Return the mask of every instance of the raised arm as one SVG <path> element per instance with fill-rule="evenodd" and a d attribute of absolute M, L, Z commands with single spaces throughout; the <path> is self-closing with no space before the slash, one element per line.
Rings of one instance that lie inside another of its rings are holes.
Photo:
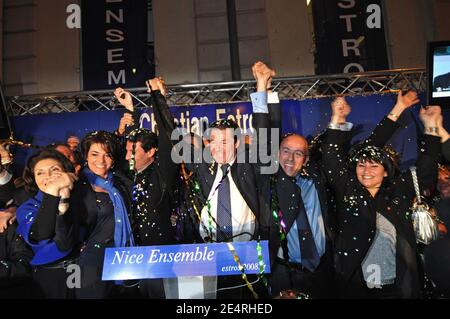
<path fill-rule="evenodd" d="M 326 132 L 325 132 L 322 144 L 322 170 L 325 174 L 330 185 L 339 196 L 340 192 L 348 179 L 347 152 L 349 142 L 350 144 L 349 131 L 344 129 L 347 117 L 351 111 L 351 107 L 345 100 L 343 97 L 337 97 L 331 104 L 332 115 L 330 123 Z"/>
<path fill-rule="evenodd" d="M 442 154 L 444 158 L 448 161 L 450 161 L 450 135 L 448 131 L 445 128 L 443 124 L 443 116 L 441 115 L 438 120 L 437 126 L 438 128 L 438 132 L 441 138 L 442 146 Z"/>
<path fill-rule="evenodd" d="M 165 98 L 166 90 L 164 81 L 161 77 L 157 77 L 145 82 L 152 97 L 154 117 L 158 128 L 158 156 L 162 174 L 167 178 L 169 183 L 174 181 L 174 174 L 178 174 L 178 166 L 172 160 L 171 155 L 173 144 L 171 138 L 172 133 L 176 128 L 175 122 Z M 170 189 L 173 185 L 169 185 Z"/>
<path fill-rule="evenodd" d="M 172 147 L 172 143 L 170 138 L 173 131 L 176 127 L 173 116 L 170 111 L 165 98 L 166 92 L 165 83 L 162 78 L 158 77 L 147 81 L 146 84 L 151 95 L 154 105 L 153 109 L 155 118 L 158 128 L 159 133 L 158 138 L 160 143 L 170 151 Z M 161 151 L 161 145 L 160 148 Z"/>
<path fill-rule="evenodd" d="M 397 122 L 403 112 L 414 105 L 419 102 L 419 100 L 416 92 L 412 91 L 408 91 L 405 95 L 399 90 L 396 103 L 391 110 L 387 116 L 380 122 L 369 136 L 365 141 L 366 144 L 379 147 L 384 147 L 385 145 L 399 127 L 399 125 Z"/>
<path fill-rule="evenodd" d="M 253 113 L 252 122 L 257 139 L 257 159 L 259 169 L 263 166 L 265 171 L 261 170 L 261 173 L 274 172 L 277 171 L 276 162 L 273 158 L 277 156 L 279 140 L 273 142 L 272 129 L 277 129 L 280 134 L 281 123 L 280 108 L 277 93 L 270 92 L 271 80 L 275 73 L 275 71 L 271 69 L 261 62 L 256 62 L 252 68 L 253 74 L 256 81 L 256 92 L 251 94 Z M 271 147 L 272 142 L 276 144 Z M 254 151 L 255 147 L 250 149 Z M 262 130 L 266 130 L 265 134 Z M 276 150 L 274 154 L 271 153 Z"/>
<path fill-rule="evenodd" d="M 424 135 L 422 139 L 419 143 L 419 155 L 416 163 L 418 180 L 420 185 L 420 189 L 424 190 L 434 186 L 436 184 L 438 175 L 438 164 L 442 141 L 441 137 L 437 129 L 439 120 L 441 115 L 441 110 L 439 106 L 429 106 L 426 108 L 421 108 L 420 113 L 420 118 L 424 126 Z"/>
<path fill-rule="evenodd" d="M 253 75 L 256 81 L 256 92 L 251 94 L 252 107 L 253 111 L 253 126 L 258 134 L 258 129 L 264 128 L 269 129 L 271 125 L 270 124 L 270 119 L 268 103 L 268 87 L 270 87 L 271 78 L 276 73 L 269 68 L 263 63 L 259 61 L 254 64 L 252 68 Z"/>
<path fill-rule="evenodd" d="M 135 110 L 132 98 L 131 93 L 127 91 L 120 87 L 115 89 L 114 94 L 115 96 L 122 106 L 124 106 L 126 110 L 120 121 L 119 126 L 116 131 L 117 136 L 123 136 L 127 134 L 133 130 L 139 128 L 139 116 Z"/>

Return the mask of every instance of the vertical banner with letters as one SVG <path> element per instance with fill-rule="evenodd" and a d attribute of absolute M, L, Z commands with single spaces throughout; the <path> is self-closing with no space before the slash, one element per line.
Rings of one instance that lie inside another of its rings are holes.
<path fill-rule="evenodd" d="M 147 45 L 147 38 L 148 0 L 82 0 L 81 4 L 82 20 L 82 42 L 83 90 L 113 89 L 119 86 L 124 87 L 143 87 L 146 80 L 154 76 L 154 66 L 153 61 L 149 61 Z"/>
<path fill-rule="evenodd" d="M 314 21 L 314 29 L 316 45 L 315 58 L 315 66 L 316 74 L 327 74 L 360 72 L 389 69 L 382 13 L 381 0 L 313 0 L 311 2 Z"/>

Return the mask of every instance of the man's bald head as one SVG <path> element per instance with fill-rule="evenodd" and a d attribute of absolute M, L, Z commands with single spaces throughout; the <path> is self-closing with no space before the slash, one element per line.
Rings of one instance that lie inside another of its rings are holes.
<path fill-rule="evenodd" d="M 296 134 L 291 135 L 287 136 L 281 141 L 279 157 L 280 166 L 287 175 L 293 177 L 297 175 L 307 161 L 308 155 L 308 142 L 303 136 Z"/>

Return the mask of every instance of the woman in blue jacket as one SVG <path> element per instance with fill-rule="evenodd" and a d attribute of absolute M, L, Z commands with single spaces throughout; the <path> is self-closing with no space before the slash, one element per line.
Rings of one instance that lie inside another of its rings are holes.
<path fill-rule="evenodd" d="M 71 203 L 70 193 L 77 178 L 72 165 L 62 154 L 53 150 L 44 150 L 30 158 L 24 171 L 23 177 L 26 183 L 25 187 L 27 191 L 35 195 L 17 208 L 17 218 L 18 224 L 17 233 L 21 235 L 27 244 L 32 248 L 34 255 L 31 261 L 33 279 L 38 290 L 36 294 L 40 297 L 51 298 L 69 298 L 73 297 L 73 291 L 66 285 L 68 275 L 67 268 L 70 264 L 74 263 L 79 252 L 76 246 L 79 241 L 79 219 L 77 206 Z"/>

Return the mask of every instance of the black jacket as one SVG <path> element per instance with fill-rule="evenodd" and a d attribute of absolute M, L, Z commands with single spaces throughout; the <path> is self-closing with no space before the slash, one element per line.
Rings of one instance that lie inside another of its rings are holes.
<path fill-rule="evenodd" d="M 380 189 L 374 199 L 370 194 L 358 181 L 355 175 L 355 167 L 347 164 L 347 155 L 342 151 L 344 148 L 342 136 L 342 132 L 329 129 L 326 134 L 323 146 L 323 160 L 328 173 L 330 182 L 336 195 L 336 200 L 338 216 L 338 235 L 336 241 L 336 271 L 343 288 L 351 297 L 352 291 L 348 291 L 350 282 L 360 281 L 362 287 L 365 283 L 357 278 L 363 261 L 370 247 L 376 232 L 376 212 L 381 214 L 395 226 L 397 234 L 396 261 L 396 280 L 395 284 L 399 295 L 406 298 L 417 297 L 420 290 L 419 271 L 415 238 L 409 213 L 413 197 L 415 196 L 411 174 L 407 171 L 391 179 L 385 178 Z M 421 149 L 416 165 L 420 187 L 422 191 L 436 182 L 437 176 L 437 164 L 440 147 L 440 138 L 426 135 L 420 145 Z M 372 145 L 381 146 L 390 138 L 398 125 L 394 122 L 386 118 L 381 121 L 367 142 Z"/>
<path fill-rule="evenodd" d="M 266 227 L 267 223 L 268 205 L 263 199 L 268 192 L 269 180 L 266 176 L 260 174 L 260 169 L 257 164 L 247 163 L 239 163 L 235 162 L 231 167 L 231 176 L 240 193 L 251 210 L 255 214 L 256 222 L 255 232 L 252 238 L 256 239 L 260 235 L 264 236 L 264 230 L 260 227 Z M 202 192 L 203 198 L 207 198 L 212 188 L 217 173 L 218 167 L 217 163 L 212 164 L 203 162 L 204 163 L 188 164 L 187 166 L 195 175 L 198 179 Z"/>
<path fill-rule="evenodd" d="M 154 162 L 142 172 L 136 174 L 133 183 L 134 188 L 136 189 L 132 212 L 132 227 L 137 245 L 158 245 L 171 244 L 175 243 L 175 227 L 171 225 L 170 218 L 171 214 L 175 211 L 176 199 L 175 193 L 178 186 L 179 167 L 171 160 L 172 143 L 170 138 L 175 126 L 173 118 L 165 99 L 159 91 L 152 91 L 151 95 L 153 107 L 153 113 L 157 124 L 158 132 L 158 150 L 156 154 Z M 130 130 L 138 128 L 139 119 L 137 117 L 137 112 L 134 112 L 134 125 L 128 129 Z"/>
<path fill-rule="evenodd" d="M 85 265 L 95 265 L 101 268 L 103 264 L 104 247 L 114 247 L 114 235 L 115 223 L 114 212 L 107 216 L 103 215 L 100 217 L 97 194 L 93 189 L 88 180 L 81 171 L 78 180 L 71 195 L 71 199 L 77 199 L 72 208 L 78 212 L 79 234 L 79 242 L 83 242 L 83 245 L 80 258 L 80 264 Z M 132 223 L 131 214 L 132 201 L 130 192 L 131 182 L 126 176 L 119 172 L 113 172 L 113 179 L 114 186 L 119 192 L 124 202 L 131 223 Z"/>
<path fill-rule="evenodd" d="M 81 217 L 80 213 L 81 211 L 78 205 L 79 201 L 78 197 L 72 196 L 70 199 L 69 208 L 63 215 L 59 215 L 58 204 L 59 206 L 60 197 L 53 196 L 49 194 L 43 193 L 42 203 L 36 215 L 30 230 L 30 239 L 37 242 L 48 239 L 52 239 L 56 244 L 60 250 L 65 251 L 73 248 L 80 242 L 79 233 L 79 229 Z"/>
<path fill-rule="evenodd" d="M 240 193 L 255 216 L 255 230 L 251 239 L 268 239 L 269 204 L 266 199 L 269 193 L 270 185 L 270 179 L 268 175 L 261 174 L 261 164 L 255 156 L 256 163 L 253 163 L 247 159 L 252 158 L 252 148 L 244 147 L 246 162 L 240 163 L 236 160 L 230 168 L 231 177 Z M 218 163 L 209 163 L 203 160 L 199 162 L 197 160 L 193 163 L 186 163 L 187 169 L 193 173 L 194 177 L 198 181 L 201 191 L 201 201 L 204 205 L 211 190 L 218 171 Z M 258 114 L 253 114 L 253 122 L 266 121 L 269 119 Z M 265 123 L 260 126 L 268 127 L 269 123 Z M 259 143 L 267 143 L 267 140 L 260 140 Z M 191 219 L 198 220 L 194 214 Z M 192 208 L 187 209 L 193 214 Z M 200 204 L 199 211 L 203 208 Z M 197 229 L 202 226 L 197 225 Z"/>
<path fill-rule="evenodd" d="M 64 215 L 59 215 L 58 207 L 60 198 L 44 193 L 42 201 L 30 231 L 30 239 L 37 241 L 45 240 L 50 238 L 54 240 L 59 249 L 63 251 L 73 249 L 68 257 L 76 257 L 80 255 L 81 248 L 83 247 L 84 255 L 95 256 L 93 263 L 97 265 L 103 261 L 103 250 L 99 253 L 97 253 L 99 247 L 103 248 L 113 246 L 114 238 L 114 213 L 110 217 L 110 223 L 104 223 L 108 219 L 98 217 L 98 208 L 95 193 L 82 171 L 79 175 L 79 180 L 74 184 L 74 188 L 71 192 L 69 203 L 69 208 Z M 130 218 L 131 205 L 130 182 L 127 177 L 119 172 L 114 172 L 114 185 L 120 193 L 124 201 L 129 216 Z M 95 245 L 100 245 L 95 249 Z M 91 263 L 91 259 L 86 262 Z"/>
<path fill-rule="evenodd" d="M 329 186 L 326 179 L 326 175 L 323 171 L 320 161 L 309 161 L 304 167 L 300 173 L 303 178 L 312 180 L 317 191 L 320 203 L 321 210 L 325 228 L 326 243 L 326 254 L 331 254 L 332 243 L 335 236 L 336 222 L 333 199 L 329 191 Z M 280 166 L 274 177 L 275 181 L 270 184 L 270 189 L 265 198 L 267 205 L 270 208 L 274 189 L 278 198 L 278 206 L 282 213 L 283 219 L 286 226 L 286 231 L 288 233 L 299 212 L 299 205 L 301 198 L 301 194 L 300 189 L 297 185 L 295 179 L 286 175 Z M 269 104 L 269 113 L 253 113 L 253 125 L 255 129 L 264 128 L 269 122 L 272 128 L 281 128 L 281 109 L 279 104 Z M 270 237 L 269 245 L 271 254 L 271 260 L 274 260 L 282 243 L 280 237 L 279 229 L 275 222 L 271 212 L 269 210 Z M 351 139 L 351 132 L 342 132 L 342 137 L 346 142 Z"/>

